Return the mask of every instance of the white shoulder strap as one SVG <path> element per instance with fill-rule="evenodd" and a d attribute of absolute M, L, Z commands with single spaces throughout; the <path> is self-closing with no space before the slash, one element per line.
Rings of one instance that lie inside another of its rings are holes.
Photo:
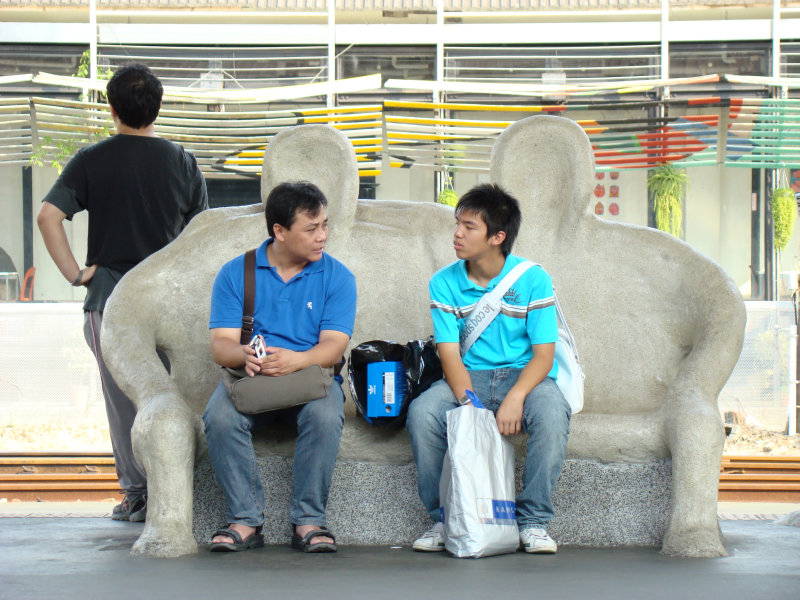
<path fill-rule="evenodd" d="M 573 336 L 567 324 L 561 307 L 554 289 L 553 295 L 555 307 L 556 309 L 559 329 L 564 331 L 567 337 L 568 344 L 573 353 L 578 364 L 580 363 L 577 351 L 577 346 Z M 536 266 L 543 266 L 538 263 L 532 263 Z"/>
<path fill-rule="evenodd" d="M 522 261 L 513 268 L 497 285 L 491 292 L 484 295 L 477 303 L 467 319 L 466 324 L 460 335 L 460 352 L 463 357 L 469 349 L 493 320 L 499 313 L 502 299 L 505 294 L 521 275 L 536 264 L 529 261 Z"/>

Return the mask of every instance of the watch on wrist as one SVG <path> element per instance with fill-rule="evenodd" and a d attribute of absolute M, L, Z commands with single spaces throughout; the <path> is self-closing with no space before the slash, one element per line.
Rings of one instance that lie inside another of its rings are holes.
<path fill-rule="evenodd" d="M 83 269 L 80 269 L 74 281 L 72 281 L 71 285 L 75 287 L 77 287 L 81 285 L 81 281 L 83 277 Z"/>

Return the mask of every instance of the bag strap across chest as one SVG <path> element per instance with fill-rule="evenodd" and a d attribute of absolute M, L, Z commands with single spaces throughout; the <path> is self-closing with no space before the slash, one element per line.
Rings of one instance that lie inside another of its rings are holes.
<path fill-rule="evenodd" d="M 254 322 L 255 286 L 255 261 L 256 249 L 252 249 L 245 253 L 244 268 L 244 294 L 243 311 L 240 342 L 243 345 L 249 344 L 252 337 Z"/>
<path fill-rule="evenodd" d="M 471 312 L 461 333 L 460 340 L 460 353 L 463 357 L 488 326 L 500 312 L 500 306 L 504 295 L 515 282 L 519 279 L 521 275 L 535 264 L 528 261 L 522 261 L 513 268 L 495 287 L 492 291 L 483 295 Z"/>

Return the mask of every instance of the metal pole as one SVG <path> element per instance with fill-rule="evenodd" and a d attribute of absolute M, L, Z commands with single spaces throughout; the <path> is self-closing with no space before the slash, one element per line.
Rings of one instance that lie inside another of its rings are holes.
<path fill-rule="evenodd" d="M 328 81 L 332 87 L 336 78 L 336 39 L 335 10 L 336 4 L 335 0 L 328 0 Z M 326 105 L 329 109 L 334 106 L 334 96 L 332 89 L 327 93 L 326 100 Z"/>
<path fill-rule="evenodd" d="M 771 25 L 772 29 L 772 77 L 776 78 L 780 77 L 780 0 L 773 0 L 773 5 Z"/>
<path fill-rule="evenodd" d="M 762 208 L 761 197 L 762 193 L 761 174 L 761 169 L 751 169 L 751 259 L 750 263 L 751 275 L 751 300 L 766 300 L 765 291 L 763 282 L 765 278 L 762 271 L 761 258 L 761 218 Z"/>
<path fill-rule="evenodd" d="M 797 406 L 798 388 L 799 382 L 797 377 L 798 369 L 798 358 L 800 354 L 798 346 L 800 342 L 800 336 L 798 336 L 798 290 L 795 290 L 792 296 L 793 303 L 794 325 L 789 328 L 789 381 L 788 416 L 787 435 L 795 435 L 797 432 L 798 404 Z"/>
<path fill-rule="evenodd" d="M 764 278 L 764 284 L 765 292 L 764 299 L 768 301 L 776 301 L 775 278 L 774 226 L 772 204 L 772 192 L 774 188 L 774 170 L 770 169 L 764 169 L 764 188 L 764 269 L 765 273 Z"/>
<path fill-rule="evenodd" d="M 661 79 L 668 79 L 670 66 L 669 55 L 669 41 L 668 34 L 669 12 L 669 0 L 662 0 L 661 5 L 660 38 L 661 36 Z M 664 98 L 669 98 L 669 89 L 665 88 Z"/>
<path fill-rule="evenodd" d="M 437 0 L 437 22 L 436 63 L 436 80 L 437 84 L 432 93 L 432 101 L 437 104 L 443 102 L 442 92 L 440 87 L 444 80 L 444 11 L 443 0 Z M 443 173 L 437 170 L 434 173 L 434 202 L 438 199 L 439 195 L 443 190 L 445 186 Z M 444 118 L 444 111 L 436 108 L 435 113 L 439 119 Z M 442 140 L 437 140 L 437 144 L 441 149 L 442 145 Z M 442 160 L 444 164 L 444 153 L 442 153 Z M 439 126 L 437 126 L 437 131 L 439 130 Z"/>
<path fill-rule="evenodd" d="M 92 81 L 96 80 L 98 76 L 97 65 L 97 29 L 96 6 L 96 0 L 90 0 L 89 9 L 89 20 L 91 36 L 89 42 L 89 76 Z M 93 90 L 90 92 L 86 87 L 83 91 L 83 98 L 90 101 L 97 101 L 97 92 Z"/>

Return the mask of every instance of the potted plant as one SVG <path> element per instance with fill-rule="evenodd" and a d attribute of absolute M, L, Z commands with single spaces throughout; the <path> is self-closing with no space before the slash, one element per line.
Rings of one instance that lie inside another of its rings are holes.
<path fill-rule="evenodd" d="M 794 193 L 790 187 L 781 187 L 774 190 L 772 196 L 772 204 L 774 235 L 774 248 L 778 251 L 784 250 L 792 236 L 796 214 L 795 201 Z"/>
<path fill-rule="evenodd" d="M 443 174 L 444 182 L 444 187 L 437 197 L 437 202 L 453 207 L 455 207 L 459 199 L 459 198 L 452 185 L 452 179 L 447 169 L 446 168 Z"/>
<path fill-rule="evenodd" d="M 671 163 L 665 163 L 653 171 L 648 177 L 647 186 L 653 197 L 656 227 L 660 230 L 679 238 L 682 233 L 682 204 L 685 194 L 685 189 L 688 183 L 688 176 L 685 170 L 676 168 Z"/>
<path fill-rule="evenodd" d="M 796 289 L 797 285 L 797 271 L 791 271 L 783 272 L 782 267 L 782 252 L 787 246 L 792 236 L 796 215 L 796 204 L 794 192 L 787 184 L 773 190 L 771 203 L 773 218 L 773 245 L 778 265 L 777 272 L 783 284 L 784 289 L 788 291 Z"/>

